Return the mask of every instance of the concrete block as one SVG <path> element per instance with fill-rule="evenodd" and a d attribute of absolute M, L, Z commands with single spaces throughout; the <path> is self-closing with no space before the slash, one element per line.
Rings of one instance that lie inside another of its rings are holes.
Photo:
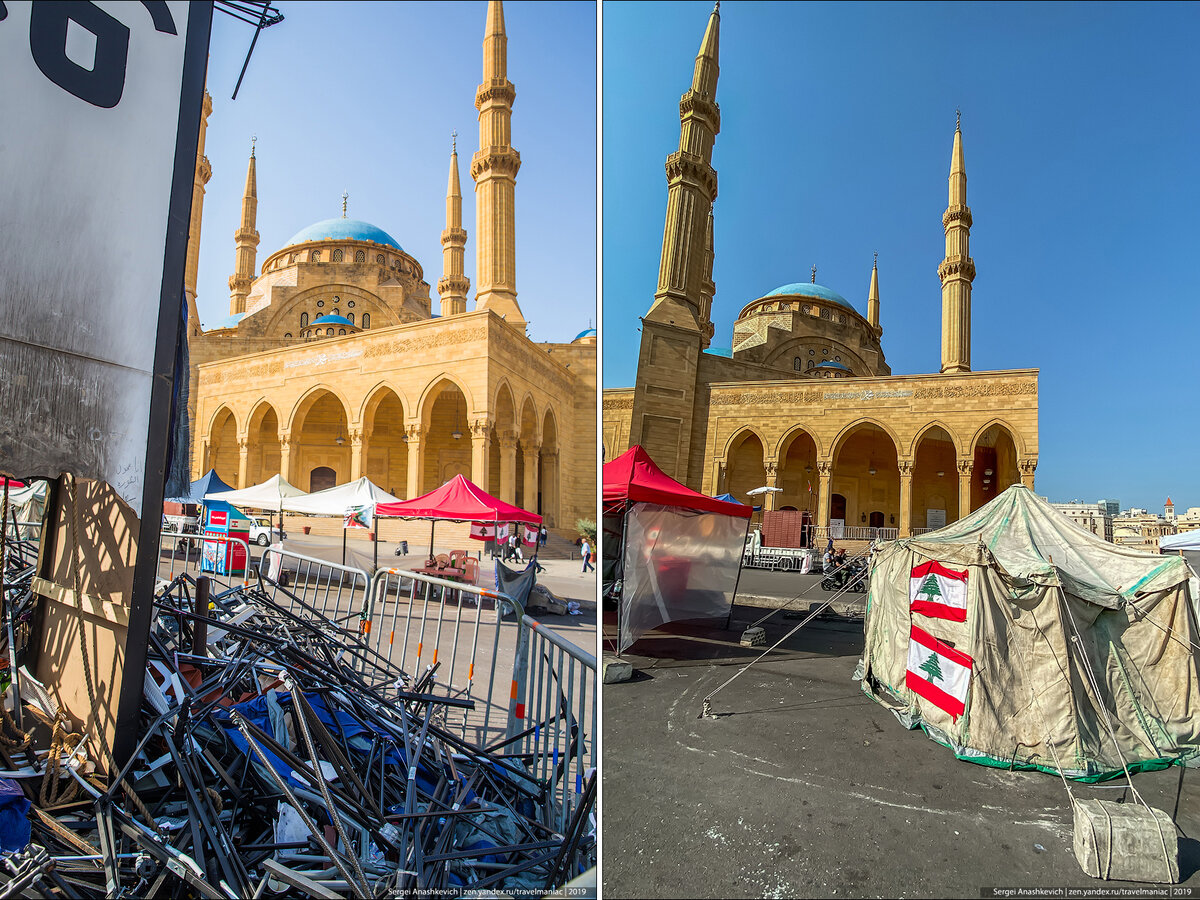
<path fill-rule="evenodd" d="M 1093 799 L 1073 800 L 1074 828 L 1074 853 L 1084 872 L 1092 877 L 1115 880 L 1174 884 L 1179 882 L 1178 843 L 1175 826 L 1168 813 L 1132 802 L 1122 803 Z"/>
<path fill-rule="evenodd" d="M 613 656 L 604 656 L 603 661 L 603 684 L 626 682 L 632 678 L 633 668 L 629 662 Z"/>
<path fill-rule="evenodd" d="M 740 640 L 741 646 L 751 647 L 756 646 L 765 645 L 766 641 L 765 629 L 761 627 L 752 627 L 745 630 Z"/>

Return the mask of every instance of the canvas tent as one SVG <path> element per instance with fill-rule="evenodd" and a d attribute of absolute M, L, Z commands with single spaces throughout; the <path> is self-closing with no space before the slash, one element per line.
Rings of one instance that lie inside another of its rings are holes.
<path fill-rule="evenodd" d="M 1091 781 L 1190 759 L 1200 752 L 1200 679 L 1195 650 L 1200 645 L 1184 560 L 1115 546 L 1080 528 L 1022 485 L 1014 485 L 974 513 L 938 531 L 882 545 L 872 565 L 861 674 L 863 691 L 967 760 L 1005 768 L 1035 768 Z"/>
<path fill-rule="evenodd" d="M 743 504 L 727 502 L 695 492 L 664 474 L 640 445 L 603 466 L 604 556 L 602 575 L 605 596 L 618 598 L 619 652 L 623 652 L 646 632 L 666 622 L 697 618 L 728 618 L 738 579 L 751 508 Z"/>
<path fill-rule="evenodd" d="M 398 502 L 398 499 L 377 486 L 365 477 L 324 490 L 284 499 L 282 503 L 283 512 L 321 516 L 344 516 L 348 510 L 367 507 L 373 508 L 379 504 Z"/>
<path fill-rule="evenodd" d="M 227 492 L 233 489 L 220 479 L 214 468 L 210 470 L 200 478 L 190 483 L 188 492 L 184 495 L 167 498 L 169 502 L 200 505 L 208 495 Z"/>
<path fill-rule="evenodd" d="M 286 500 L 306 496 L 306 492 L 290 484 L 281 475 L 277 474 L 263 483 L 239 490 L 229 490 L 206 496 L 206 498 L 215 497 L 236 507 L 260 510 L 270 512 L 280 512 Z"/>

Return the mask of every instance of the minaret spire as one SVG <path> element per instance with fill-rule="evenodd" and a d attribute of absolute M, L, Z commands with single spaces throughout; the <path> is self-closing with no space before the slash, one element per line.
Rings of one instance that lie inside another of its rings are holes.
<path fill-rule="evenodd" d="M 717 8 L 710 16 L 695 62 L 691 89 L 680 99 L 680 136 L 678 150 L 667 158 L 668 201 L 658 280 L 654 301 L 646 318 L 702 333 L 702 348 L 709 346 L 712 324 L 703 308 L 704 255 L 708 215 L 717 194 L 717 175 L 711 164 L 714 141 L 720 129 L 720 113 L 715 98 L 719 71 L 718 58 L 720 16 Z"/>
<path fill-rule="evenodd" d="M 443 275 L 437 286 L 441 301 L 441 313 L 443 317 L 466 312 L 467 292 L 471 283 L 464 273 L 464 251 L 467 235 L 462 226 L 462 199 L 459 176 L 459 165 L 456 147 L 457 132 L 453 132 L 446 201 L 446 224 L 441 236 L 443 251 Z"/>
<path fill-rule="evenodd" d="M 881 331 L 879 324 L 879 306 L 880 302 L 878 278 L 878 265 L 877 267 L 878 255 L 876 251 L 871 278 L 868 299 L 868 322 L 878 335 Z"/>
<path fill-rule="evenodd" d="M 502 3 L 498 0 L 489 0 L 483 45 L 483 77 L 475 98 L 479 124 L 479 149 L 472 159 L 471 174 L 476 184 L 476 274 L 477 280 L 476 309 L 492 309 L 521 330 L 526 321 L 518 305 L 515 274 L 515 178 L 520 166 L 520 155 L 511 145 L 511 115 L 516 89 L 507 77 L 507 42 Z"/>
<path fill-rule="evenodd" d="M 255 144 L 257 139 L 255 135 L 252 139 L 252 150 L 249 160 L 242 206 L 241 225 L 235 233 L 235 271 L 228 281 L 231 293 L 230 314 L 244 313 L 246 309 L 246 299 L 255 276 L 256 258 L 256 249 L 260 239 L 256 226 L 257 201 Z"/>
<path fill-rule="evenodd" d="M 211 178 L 212 171 L 210 163 L 204 152 L 208 119 L 212 111 L 212 98 L 205 88 L 203 96 L 193 193 L 185 269 L 185 293 L 188 311 L 188 335 L 196 335 L 201 332 L 197 302 L 198 260 L 201 234 L 203 202 L 205 194 L 205 186 Z"/>
<path fill-rule="evenodd" d="M 969 252 L 969 239 L 972 215 L 966 201 L 967 182 L 961 130 L 961 114 L 958 113 L 948 185 L 948 206 L 943 218 L 945 237 L 945 257 L 938 270 L 942 285 L 942 318 L 941 373 L 959 373 L 971 371 L 971 291 L 976 268 Z"/>

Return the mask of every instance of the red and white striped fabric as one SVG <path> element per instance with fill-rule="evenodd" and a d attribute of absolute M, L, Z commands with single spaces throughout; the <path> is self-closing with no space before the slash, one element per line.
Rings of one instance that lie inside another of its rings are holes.
<path fill-rule="evenodd" d="M 906 686 L 916 694 L 949 714 L 955 722 L 965 711 L 965 705 L 973 669 L 973 658 L 941 641 L 914 625 L 911 630 L 906 677 Z"/>
<path fill-rule="evenodd" d="M 910 611 L 930 617 L 962 622 L 966 621 L 968 570 L 957 571 L 949 568 L 936 561 L 932 560 L 912 568 L 910 578 Z"/>

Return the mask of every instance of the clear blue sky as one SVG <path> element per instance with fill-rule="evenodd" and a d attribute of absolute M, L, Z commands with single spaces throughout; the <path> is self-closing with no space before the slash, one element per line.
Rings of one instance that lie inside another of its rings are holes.
<path fill-rule="evenodd" d="M 937 372 L 940 362 L 940 286 L 936 271 L 945 251 L 942 226 L 956 110 L 961 107 L 976 276 L 973 303 L 973 369 L 1040 368 L 1040 448 L 1036 490 L 1054 500 L 1111 498 L 1158 511 L 1169 494 L 1179 509 L 1200 505 L 1196 384 L 1200 306 L 1193 262 L 1200 247 L 1196 39 L 1200 4 L 722 3 L 719 85 L 722 129 L 716 140 L 714 347 L 730 346 L 733 319 L 744 304 L 787 282 L 808 281 L 815 263 L 818 282 L 843 294 L 865 314 L 873 251 L 879 251 L 882 340 L 893 374 Z M 636 330 L 655 290 L 666 200 L 663 159 L 678 147 L 678 97 L 689 87 L 694 60 L 712 3 L 604 3 L 604 383 L 610 387 L 633 385 L 640 336 Z"/>
<path fill-rule="evenodd" d="M 236 101 L 230 98 L 254 29 L 216 12 L 207 81 L 215 105 L 209 121 L 206 152 L 214 168 L 205 199 L 198 292 L 201 320 L 210 324 L 228 315 L 229 279 L 252 134 L 257 134 L 259 265 L 305 225 L 341 214 L 341 193 L 349 192 L 348 214 L 388 231 L 423 267 L 435 313 L 442 258 L 440 245 L 452 130 L 457 130 L 467 243 L 466 274 L 473 280 L 468 308 L 475 308 L 475 204 L 469 165 L 479 139 L 474 93 L 481 80 L 486 3 L 345 3 L 277 1 L 286 19 L 262 32 Z M 536 341 L 568 341 L 596 319 L 596 12 L 592 3 L 536 3 L 511 0 L 504 5 L 508 39 L 509 79 L 517 86 L 511 134 L 522 159 L 516 191 L 517 297 Z"/>

